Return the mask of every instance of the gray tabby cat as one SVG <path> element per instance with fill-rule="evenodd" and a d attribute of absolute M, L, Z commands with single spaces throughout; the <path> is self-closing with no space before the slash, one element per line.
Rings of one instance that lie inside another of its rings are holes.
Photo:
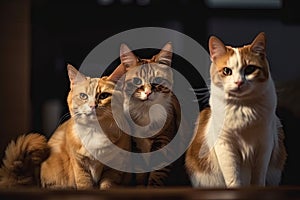
<path fill-rule="evenodd" d="M 173 75 L 171 67 L 172 55 L 172 43 L 167 43 L 159 52 L 150 59 L 142 59 L 138 57 L 129 49 L 127 45 L 122 44 L 120 48 L 120 57 L 121 63 L 116 70 L 127 72 L 122 79 L 122 89 L 124 98 L 123 107 L 125 114 L 130 123 L 132 131 L 134 147 L 133 151 L 144 153 L 152 152 L 160 149 L 164 147 L 173 139 L 177 132 L 181 118 L 180 107 L 179 103 L 172 91 L 173 81 Z M 152 187 L 166 185 L 173 164 L 160 168 L 149 173 L 136 173 L 136 184 Z M 154 158 L 150 156 L 149 160 L 144 161 L 151 164 Z M 168 155 L 164 155 L 166 160 L 168 160 Z"/>

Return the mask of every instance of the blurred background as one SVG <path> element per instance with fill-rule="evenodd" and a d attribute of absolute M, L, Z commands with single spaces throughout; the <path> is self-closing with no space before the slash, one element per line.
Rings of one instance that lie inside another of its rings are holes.
<path fill-rule="evenodd" d="M 0 113 L 1 117 L 0 146 L 0 154 L 2 159 L 5 148 L 10 140 L 23 133 L 34 132 L 44 133 L 49 138 L 64 114 L 68 112 L 66 101 L 69 84 L 66 69 L 66 62 L 79 67 L 87 55 L 93 48 L 106 39 L 118 33 L 134 28 L 151 26 L 168 28 L 181 32 L 194 39 L 206 49 L 209 36 L 216 35 L 227 44 L 239 46 L 250 43 L 259 32 L 264 31 L 267 37 L 267 55 L 269 59 L 272 74 L 278 89 L 279 103 L 278 114 L 282 121 L 286 132 L 286 144 L 288 152 L 288 161 L 283 176 L 283 185 L 300 185 L 300 173 L 298 159 L 298 125 L 300 118 L 300 95 L 299 91 L 300 83 L 300 65 L 298 55 L 300 44 L 300 8 L 295 0 L 207 0 L 203 1 L 197 0 L 74 0 L 70 1 L 62 0 L 0 0 L 0 62 L 1 90 Z M 192 80 L 196 84 L 201 77 Z"/>

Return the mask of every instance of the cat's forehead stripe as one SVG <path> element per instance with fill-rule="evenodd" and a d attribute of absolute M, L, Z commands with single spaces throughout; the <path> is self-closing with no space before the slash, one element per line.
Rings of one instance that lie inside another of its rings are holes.
<path fill-rule="evenodd" d="M 215 61 L 216 66 L 218 69 L 219 70 L 224 69 L 222 68 L 228 65 L 228 61 L 233 54 L 234 56 L 234 52 L 232 48 L 227 47 L 227 52 L 226 54 L 222 56 L 217 58 Z"/>
<path fill-rule="evenodd" d="M 114 83 L 109 81 L 105 81 L 100 79 L 99 83 L 98 84 L 99 89 L 97 89 L 101 92 L 106 91 L 110 89 L 112 89 L 116 86 L 115 85 Z"/>
<path fill-rule="evenodd" d="M 89 87 L 89 91 L 87 92 L 91 93 L 95 93 L 97 90 L 98 84 L 98 80 L 100 79 L 96 78 L 91 78 L 90 81 L 90 86 L 92 87 Z"/>
<path fill-rule="evenodd" d="M 139 69 L 136 73 L 137 76 L 144 77 L 153 76 L 154 74 L 154 72 L 153 67 L 149 64 L 151 63 L 146 63 L 141 66 L 140 67 L 140 71 Z"/>
<path fill-rule="evenodd" d="M 234 53 L 233 55 L 235 56 L 231 56 L 229 60 L 231 66 L 235 66 L 240 67 L 242 65 L 242 61 L 240 52 L 238 48 L 233 48 L 231 49 L 235 52 Z"/>

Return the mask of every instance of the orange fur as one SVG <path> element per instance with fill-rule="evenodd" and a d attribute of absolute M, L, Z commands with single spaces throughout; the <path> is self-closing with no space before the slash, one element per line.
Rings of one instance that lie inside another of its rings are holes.
<path fill-rule="evenodd" d="M 5 157 L 3 161 L 3 165 L 0 170 L 0 187 L 9 187 L 32 186 L 30 187 L 38 186 L 40 182 L 39 178 L 40 166 L 43 161 L 49 156 L 49 146 L 47 145 L 47 141 L 44 136 L 37 133 L 32 133 L 19 136 L 15 141 L 11 141 L 7 147 L 5 151 Z"/>
<path fill-rule="evenodd" d="M 195 137 L 192 142 L 186 153 L 186 163 L 187 163 L 186 167 L 188 172 L 195 171 L 200 171 L 211 172 L 212 170 L 210 165 L 206 164 L 210 162 L 210 158 L 208 152 L 208 150 L 206 155 L 200 156 L 202 157 L 198 159 L 199 155 L 198 157 L 201 148 L 207 148 L 205 142 L 205 132 L 202 130 L 205 130 L 207 126 L 208 121 L 211 115 L 211 109 L 209 108 L 204 108 L 199 114 L 196 127 L 197 127 L 195 134 Z"/>
<path fill-rule="evenodd" d="M 109 140 L 121 148 L 128 151 L 130 150 L 130 137 L 119 129 L 113 118 L 110 103 L 115 84 L 111 80 L 115 80 L 112 76 L 109 81 L 108 77 L 99 78 L 92 78 L 86 77 L 71 66 L 68 66 L 71 88 L 67 99 L 71 115 L 70 119 L 58 127 L 50 139 L 48 143 L 51 148 L 51 153 L 48 159 L 42 164 L 41 171 L 41 182 L 43 187 L 52 188 L 63 188 L 86 189 L 96 187 L 103 189 L 107 189 L 116 186 L 121 186 L 126 183 L 127 174 L 116 170 L 106 166 L 97 159 L 96 155 L 91 153 L 89 145 L 97 145 L 90 148 L 102 150 L 103 145 L 107 145 Z M 90 144 L 83 144 L 83 137 L 89 137 Z M 96 127 L 100 123 L 102 130 Z M 88 94 L 88 97 L 82 94 L 82 93 Z M 105 93 L 105 97 L 100 95 Z M 82 111 L 85 107 L 87 111 Z M 78 115 L 79 111 L 83 113 Z M 116 159 L 124 159 L 122 158 L 113 158 Z M 85 116 L 85 112 L 88 114 Z"/>

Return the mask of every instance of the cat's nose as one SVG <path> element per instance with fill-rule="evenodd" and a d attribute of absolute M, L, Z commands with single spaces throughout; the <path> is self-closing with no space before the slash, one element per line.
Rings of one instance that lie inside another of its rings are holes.
<path fill-rule="evenodd" d="M 145 93 L 148 97 L 151 93 L 151 90 L 146 90 Z"/>
<path fill-rule="evenodd" d="M 235 84 L 239 87 L 241 87 L 243 85 L 244 81 L 240 80 L 236 81 Z"/>
<path fill-rule="evenodd" d="M 95 109 L 96 107 L 96 103 L 95 102 L 91 102 L 90 104 L 89 102 L 89 106 L 91 109 Z"/>
<path fill-rule="evenodd" d="M 145 93 L 147 97 L 151 94 L 152 90 L 151 92 L 151 85 L 146 85 L 144 88 L 144 93 Z"/>
<path fill-rule="evenodd" d="M 97 105 L 93 105 L 95 106 L 90 106 L 90 107 L 92 110 L 97 108 L 99 106 Z"/>

